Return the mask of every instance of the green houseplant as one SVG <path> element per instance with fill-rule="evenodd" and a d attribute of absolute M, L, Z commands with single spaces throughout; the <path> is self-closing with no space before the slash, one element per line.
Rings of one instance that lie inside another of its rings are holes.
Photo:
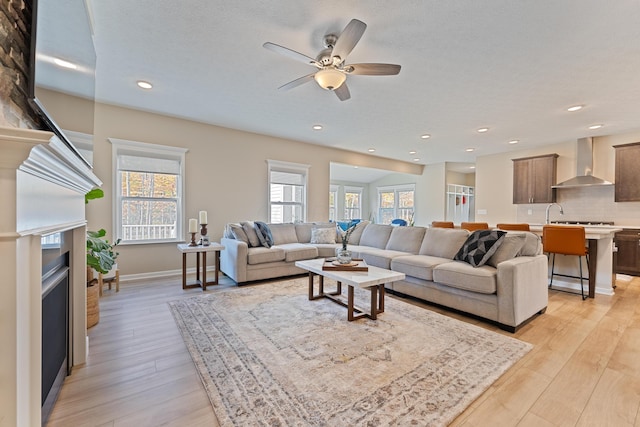
<path fill-rule="evenodd" d="M 111 244 L 107 239 L 103 239 L 107 232 L 103 229 L 96 231 L 87 231 L 86 245 L 87 261 L 87 266 L 102 274 L 107 274 L 113 267 L 117 258 L 118 254 L 114 249 L 120 242 L 120 238 Z"/>

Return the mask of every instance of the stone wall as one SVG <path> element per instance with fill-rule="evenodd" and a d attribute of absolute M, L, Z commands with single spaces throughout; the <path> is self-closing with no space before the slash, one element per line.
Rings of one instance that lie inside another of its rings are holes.
<path fill-rule="evenodd" d="M 0 126 L 38 129 L 42 129 L 41 122 L 28 103 L 28 81 L 29 77 L 31 13 L 32 9 L 30 0 L 2 0 L 0 4 Z"/>

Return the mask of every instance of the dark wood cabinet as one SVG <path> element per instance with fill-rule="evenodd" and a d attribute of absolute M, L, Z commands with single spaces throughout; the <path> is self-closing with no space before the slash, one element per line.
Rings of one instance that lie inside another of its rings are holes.
<path fill-rule="evenodd" d="M 556 153 L 541 156 L 513 159 L 513 204 L 548 203 L 555 202 L 555 191 L 552 187 L 556 182 L 557 159 L 558 155 Z"/>
<path fill-rule="evenodd" d="M 618 273 L 640 276 L 640 229 L 623 229 L 623 231 L 616 233 L 614 241 L 618 250 L 616 255 L 615 272 Z"/>
<path fill-rule="evenodd" d="M 615 202 L 623 202 L 640 201 L 640 173 L 637 172 L 640 165 L 640 142 L 634 143 L 614 146 L 615 150 Z"/>

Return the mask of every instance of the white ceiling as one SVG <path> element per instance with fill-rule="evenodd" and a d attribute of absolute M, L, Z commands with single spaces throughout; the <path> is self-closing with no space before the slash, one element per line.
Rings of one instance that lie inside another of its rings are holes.
<path fill-rule="evenodd" d="M 636 0 L 546 0 L 352 1 L 244 0 L 240 1 L 150 0 L 93 0 L 91 4 L 98 60 L 96 97 L 99 101 L 258 133 L 362 152 L 375 147 L 374 155 L 424 164 L 444 162 L 473 162 L 477 156 L 575 140 L 580 137 L 623 133 L 640 129 L 640 2 Z M 266 40 L 314 57 L 321 49 L 324 34 L 339 33 L 353 17 L 362 20 L 369 26 L 346 63 L 377 62 L 402 64 L 402 70 L 398 76 L 348 76 L 351 99 L 345 102 L 311 82 L 286 92 L 276 88 L 316 69 L 262 48 Z M 151 91 L 140 90 L 135 83 L 140 79 L 154 83 Z M 565 108 L 584 103 L 584 110 L 570 114 Z M 586 128 L 598 122 L 605 126 L 595 131 Z M 324 125 L 323 131 L 311 130 L 314 123 Z M 479 134 L 476 129 L 489 126 L 489 132 Z M 426 141 L 419 137 L 426 132 L 433 136 Z M 517 138 L 520 144 L 507 144 Z"/>

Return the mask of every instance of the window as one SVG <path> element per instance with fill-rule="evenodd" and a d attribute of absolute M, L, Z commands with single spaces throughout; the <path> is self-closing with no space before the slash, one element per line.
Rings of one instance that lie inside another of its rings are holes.
<path fill-rule="evenodd" d="M 344 210 L 344 220 L 359 219 L 361 218 L 362 198 L 362 193 L 363 189 L 360 187 L 345 187 Z"/>
<path fill-rule="evenodd" d="M 307 177 L 309 165 L 303 165 L 291 163 L 268 160 L 269 190 L 269 221 L 272 223 L 285 223 L 304 222 L 306 217 L 306 199 Z"/>
<path fill-rule="evenodd" d="M 390 224 L 393 219 L 398 218 L 405 219 L 410 225 L 413 221 L 414 211 L 414 205 L 415 185 L 408 185 L 389 187 L 378 187 L 378 221 L 383 224 Z"/>
<path fill-rule="evenodd" d="M 338 190 L 338 185 L 331 185 L 329 193 L 329 220 L 334 222 L 338 220 L 336 216 L 337 212 Z"/>
<path fill-rule="evenodd" d="M 109 138 L 113 145 L 114 181 L 114 222 L 115 237 L 122 239 L 122 243 L 150 243 L 182 241 L 184 216 L 183 198 L 184 190 L 184 157 L 186 149 Z"/>

